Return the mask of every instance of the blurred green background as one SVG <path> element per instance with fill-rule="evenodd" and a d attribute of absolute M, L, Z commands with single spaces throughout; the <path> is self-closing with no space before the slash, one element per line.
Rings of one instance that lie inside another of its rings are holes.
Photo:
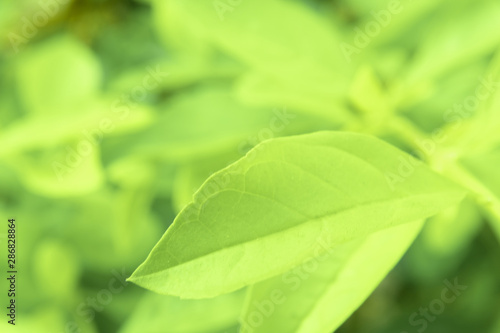
<path fill-rule="evenodd" d="M 136 0 L 1 0 L 0 5 L 0 212 L 5 226 L 0 230 L 2 278 L 5 274 L 7 218 L 17 219 L 18 314 L 16 327 L 9 326 L 3 313 L 0 332 L 33 333 L 96 332 L 115 333 L 210 333 L 237 332 L 244 291 L 208 300 L 188 301 L 154 294 L 124 281 L 143 260 L 200 184 L 211 174 L 243 156 L 251 147 L 268 138 L 327 130 L 351 130 L 376 135 L 439 166 L 428 151 L 419 150 L 418 141 L 439 128 L 474 117 L 478 86 L 484 94 L 493 85 L 488 73 L 495 73 L 500 39 L 500 3 L 496 0 L 417 0 L 413 1 L 319 0 Z M 419 326 L 410 325 L 409 316 L 440 296 L 446 279 L 468 285 L 468 289 L 426 328 L 425 332 L 500 332 L 500 249 L 496 235 L 472 199 L 432 219 L 402 261 L 358 311 L 338 331 L 344 333 L 418 332 Z M 8 303 L 6 279 L 1 278 L 2 309 Z M 499 159 L 484 162 L 493 168 Z"/>

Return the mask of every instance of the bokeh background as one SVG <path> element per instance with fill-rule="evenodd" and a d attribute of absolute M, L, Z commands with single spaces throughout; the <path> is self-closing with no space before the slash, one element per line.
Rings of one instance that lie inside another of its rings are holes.
<path fill-rule="evenodd" d="M 265 139 L 324 130 L 350 130 L 376 135 L 425 160 L 419 140 L 457 119 L 465 121 L 474 115 L 477 105 L 464 105 L 469 97 L 476 97 L 477 88 L 496 90 L 492 81 L 500 40 L 500 3 L 495 0 L 416 0 L 412 1 L 356 0 L 134 0 L 1 0 L 0 5 L 0 215 L 3 222 L 0 230 L 2 317 L 0 331 L 22 333 L 202 333 L 237 332 L 244 291 L 208 300 L 188 301 L 154 294 L 124 281 L 143 260 L 197 188 L 211 174 L 243 156 L 251 148 Z M 493 228 L 472 199 L 432 219 L 401 262 L 357 312 L 337 332 L 418 332 L 420 327 L 409 324 L 410 315 L 440 296 L 446 280 L 457 280 L 469 288 L 424 329 L 428 332 L 500 332 L 500 248 Z M 8 325 L 5 313 L 7 283 L 5 279 L 7 218 L 17 219 L 18 258 L 17 326 Z M 494 170 L 497 160 L 486 162 Z"/>

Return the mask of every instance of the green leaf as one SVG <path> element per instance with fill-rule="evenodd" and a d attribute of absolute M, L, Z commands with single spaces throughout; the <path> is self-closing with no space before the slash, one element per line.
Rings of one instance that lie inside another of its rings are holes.
<path fill-rule="evenodd" d="M 257 0 L 245 2 L 238 5 L 221 5 L 222 1 L 203 0 L 193 1 L 154 1 L 153 6 L 157 19 L 161 18 L 162 25 L 160 31 L 171 29 L 169 26 L 174 19 L 184 31 L 189 31 L 191 35 L 201 39 L 247 65 L 252 71 L 258 73 L 251 78 L 258 83 L 260 89 L 254 89 L 253 93 L 267 95 L 264 87 L 274 86 L 274 90 L 281 90 L 274 97 L 275 103 L 289 105 L 299 102 L 304 104 L 306 100 L 315 100 L 312 111 L 328 114 L 333 118 L 336 112 L 324 110 L 330 105 L 339 103 L 352 73 L 338 45 L 340 41 L 337 29 L 324 18 L 298 2 L 279 0 Z"/>
<path fill-rule="evenodd" d="M 44 306 L 38 306 L 35 311 L 20 311 L 18 307 L 17 317 L 15 323 L 16 325 L 9 324 L 6 320 L 0 322 L 0 330 L 4 333 L 28 333 L 32 332 L 47 333 L 64 332 L 68 330 L 68 327 L 77 327 L 80 333 L 95 333 L 99 332 L 94 327 L 94 323 L 85 321 L 82 316 L 73 316 L 69 311 L 67 307 L 58 307 L 47 304 Z M 24 317 L 22 324 L 20 324 L 19 317 Z"/>
<path fill-rule="evenodd" d="M 78 104 L 96 97 L 101 83 L 101 70 L 100 65 L 88 48 L 69 36 L 63 36 L 54 38 L 31 49 L 27 50 L 17 67 L 17 77 L 20 91 L 28 110 L 36 114 L 49 113 L 73 113 L 72 108 Z"/>
<path fill-rule="evenodd" d="M 419 236 L 412 246 L 409 252 L 405 256 L 404 268 L 411 276 L 412 280 L 422 284 L 426 284 L 445 279 L 454 274 L 463 262 L 466 256 L 468 256 L 479 231 L 484 227 L 483 219 L 476 203 L 473 198 L 468 196 L 463 200 L 459 206 L 449 208 L 432 217 L 426 224 Z"/>
<path fill-rule="evenodd" d="M 100 158 L 100 150 L 98 146 L 89 148 L 84 154 L 79 154 L 78 150 L 78 142 L 73 141 L 64 147 L 60 147 L 33 152 L 29 154 L 12 155 L 5 159 L 0 156 L 0 160 L 4 160 L 5 164 L 9 165 L 15 170 L 24 186 L 33 192 L 44 196 L 62 198 L 62 197 L 79 195 L 94 192 L 103 186 L 104 182 L 104 175 Z"/>
<path fill-rule="evenodd" d="M 489 68 L 476 84 L 474 95 L 467 97 L 470 101 L 471 97 L 477 100 L 478 106 L 472 110 L 469 108 L 460 111 L 456 110 L 448 115 L 451 121 L 446 130 L 446 134 L 452 138 L 449 150 L 454 150 L 461 155 L 470 155 L 470 151 L 474 154 L 491 152 L 500 144 L 500 114 L 498 110 L 500 106 L 500 49 L 498 49 L 495 55 L 489 64 Z"/>
<path fill-rule="evenodd" d="M 500 24 L 498 17 L 500 13 L 500 3 L 493 1 L 487 1 L 479 7 L 476 2 L 462 3 L 453 2 L 453 6 L 448 5 L 443 8 L 441 15 L 436 15 L 433 21 L 427 25 L 426 38 L 415 56 L 414 63 L 408 72 L 408 80 L 409 86 L 422 80 L 431 80 L 480 58 L 495 50 L 500 40 L 500 35 L 484 33 L 486 31 L 498 31 Z"/>
<path fill-rule="evenodd" d="M 229 150 L 238 151 L 238 145 L 251 137 L 253 138 L 259 130 L 271 127 L 271 120 L 277 117 L 273 109 L 253 108 L 239 102 L 225 85 L 212 85 L 214 86 L 197 88 L 173 98 L 166 106 L 166 111 L 159 117 L 157 122 L 148 130 L 126 139 L 124 143 L 132 152 L 143 155 L 159 156 L 169 160 L 178 161 L 195 160 L 225 152 Z M 284 120 L 278 119 L 280 126 L 289 124 L 293 116 L 285 112 Z"/>
<path fill-rule="evenodd" d="M 490 153 L 471 156 L 464 158 L 455 165 L 451 166 L 446 172 L 472 191 L 483 212 L 487 214 L 493 228 L 500 239 L 500 179 L 498 171 L 498 165 L 500 165 L 500 149 Z"/>
<path fill-rule="evenodd" d="M 308 72 L 307 77 L 317 75 L 332 79 L 336 77 L 335 73 L 321 73 L 322 68 L 338 69 L 341 73 L 346 73 L 345 60 L 338 46 L 339 35 L 326 20 L 299 3 L 280 0 L 274 0 L 270 1 L 258 0 L 241 4 L 232 11 L 227 11 L 221 16 L 213 1 L 203 0 L 188 2 L 172 0 L 166 2 L 162 1 L 155 1 L 154 5 L 158 15 L 166 15 L 174 13 L 185 19 L 181 24 L 188 26 L 211 42 L 250 65 L 270 73 L 281 74 L 288 76 L 300 73 L 307 73 L 308 68 L 314 72 Z M 280 16 L 280 25 L 276 24 L 276 17 Z M 260 16 L 259 20 L 255 20 L 256 15 Z M 293 67 L 299 63 L 302 67 Z M 286 72 L 292 70 L 291 74 Z"/>
<path fill-rule="evenodd" d="M 95 192 L 91 194 L 78 196 L 60 219 L 60 224 L 56 227 L 64 231 L 64 238 L 70 242 L 76 250 L 80 258 L 86 267 L 92 267 L 94 271 L 110 272 L 110 267 L 133 269 L 148 252 L 148 248 L 154 245 L 163 229 L 153 215 L 149 214 L 151 203 L 150 193 L 142 189 L 125 189 L 111 193 L 105 190 Z M 66 222 L 69 218 L 72 222 L 69 226 Z M 79 212 L 71 215 L 72 210 Z M 99 229 L 99 233 L 94 232 Z"/>
<path fill-rule="evenodd" d="M 376 74 L 370 66 L 362 66 L 357 71 L 350 88 L 349 97 L 351 101 L 362 113 L 371 115 L 376 118 L 383 118 L 384 116 L 393 112 L 393 108 L 390 103 L 382 86 L 382 82 L 377 78 Z"/>
<path fill-rule="evenodd" d="M 491 333 L 500 333 L 500 319 L 497 319 L 495 323 L 495 325 L 493 329 L 492 331 L 491 329 Z M 500 318 L 500 316 L 497 316 L 497 318 Z"/>
<path fill-rule="evenodd" d="M 122 327 L 119 333 L 134 333 L 138 332 L 153 333 L 211 333 L 234 326 L 238 323 L 238 319 L 243 304 L 245 292 L 240 291 L 233 293 L 206 300 L 182 300 L 176 297 L 160 295 L 152 293 L 148 293 L 137 306 L 136 310 Z"/>
<path fill-rule="evenodd" d="M 473 199 L 468 197 L 458 206 L 449 208 L 441 212 L 432 218 L 426 225 L 422 233 L 423 240 L 426 246 L 434 255 L 438 256 L 459 257 L 458 252 L 465 250 L 473 240 L 482 225 L 482 217 Z"/>
<path fill-rule="evenodd" d="M 193 200 L 193 195 L 196 191 L 210 175 L 228 165 L 233 161 L 237 160 L 241 155 L 236 154 L 234 150 L 233 154 L 228 154 L 212 156 L 211 158 L 199 160 L 183 165 L 176 174 L 172 195 L 173 204 L 177 212 L 178 212 Z"/>
<path fill-rule="evenodd" d="M 52 239 L 43 241 L 39 244 L 34 252 L 34 263 L 33 267 L 36 278 L 37 285 L 46 297 L 52 300 L 64 301 L 73 297 L 77 286 L 80 270 L 80 262 L 73 248 L 67 246 L 59 241 Z"/>
<path fill-rule="evenodd" d="M 419 97 L 412 101 L 409 95 L 401 95 L 396 98 L 403 98 L 398 101 L 400 106 L 408 105 L 411 108 L 404 113 L 412 120 L 427 131 L 431 132 L 440 127 L 445 126 L 445 128 L 450 125 L 456 128 L 456 124 L 451 121 L 453 119 L 458 119 L 461 113 L 456 112 L 450 113 L 454 104 L 458 102 L 463 103 L 466 97 L 473 94 L 479 83 L 478 78 L 483 75 L 487 67 L 487 62 L 476 62 L 472 66 L 468 66 L 458 69 L 447 75 L 430 83 L 421 85 L 422 93 Z M 420 89 L 413 85 L 410 90 L 413 94 Z M 463 135 L 463 128 L 460 129 L 459 137 Z"/>
<path fill-rule="evenodd" d="M 339 327 L 364 301 L 399 260 L 416 237 L 422 226 L 423 222 L 413 222 L 371 234 L 368 238 L 357 239 L 330 249 L 326 255 L 312 258 L 301 265 L 284 274 L 257 284 L 250 288 L 242 318 L 242 332 L 262 333 L 266 332 L 301 333 L 330 333 Z"/>
<path fill-rule="evenodd" d="M 365 19 L 357 25 L 366 29 L 366 25 L 375 20 L 380 21 L 380 15 L 378 20 L 373 13 L 377 13 L 381 15 L 381 11 L 394 7 L 399 12 L 392 12 L 389 23 L 386 27 L 383 27 L 378 35 L 373 38 L 373 46 L 386 45 L 404 47 L 408 44 L 413 45 L 414 43 L 421 44 L 420 38 L 423 27 L 427 21 L 432 12 L 442 8 L 450 8 L 446 1 L 440 2 L 429 0 L 415 1 L 411 0 L 391 1 L 382 1 L 375 6 L 371 3 L 360 0 L 355 0 L 358 2 L 363 2 L 365 13 Z"/>
<path fill-rule="evenodd" d="M 300 263 L 311 254 L 324 251 L 316 240 L 320 235 L 332 237 L 328 246 L 334 246 L 388 227 L 428 217 L 451 205 L 458 203 L 464 194 L 459 188 L 421 165 L 403 181 L 393 184 L 388 183 L 386 173 L 400 167 L 401 160 L 410 156 L 375 138 L 353 133 L 331 132 L 318 132 L 313 134 L 270 140 L 259 145 L 242 159 L 209 178 L 195 195 L 194 201 L 182 211 L 142 265 L 135 272 L 129 280 L 159 293 L 176 295 L 186 298 L 204 298 L 226 293 L 285 272 Z"/>
<path fill-rule="evenodd" d="M 281 82 L 271 77 L 255 73 L 250 73 L 243 76 L 236 86 L 236 91 L 239 98 L 246 103 L 262 107 L 270 107 L 278 105 L 286 105 L 290 108 L 295 109 L 311 116 L 318 116 L 327 121 L 326 123 L 339 126 L 350 122 L 354 118 L 345 105 L 343 100 L 332 98 L 329 100 L 325 100 L 323 94 L 320 90 L 314 90 L 304 95 L 304 88 L 291 86 L 286 82 Z"/>
<path fill-rule="evenodd" d="M 147 126 L 153 122 L 154 114 L 150 108 L 138 105 L 134 106 L 123 105 L 118 98 L 114 99 L 106 98 L 90 101 L 77 106 L 72 109 L 73 113 L 69 113 L 61 115 L 53 114 L 44 114 L 22 118 L 8 127 L 5 131 L 0 133 L 0 157 L 23 151 L 52 148 L 62 143 L 67 143 L 71 140 L 75 140 L 79 143 L 87 141 L 94 146 L 94 141 L 99 141 L 104 137 L 117 135 L 138 130 Z"/>

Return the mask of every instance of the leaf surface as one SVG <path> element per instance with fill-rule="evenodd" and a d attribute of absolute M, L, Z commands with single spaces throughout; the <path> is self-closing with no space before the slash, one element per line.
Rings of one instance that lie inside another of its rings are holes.
<path fill-rule="evenodd" d="M 330 333 L 339 327 L 364 301 L 399 260 L 411 244 L 424 224 L 418 221 L 377 232 L 364 239 L 357 239 L 330 249 L 325 255 L 313 258 L 284 274 L 254 285 L 250 288 L 242 318 L 242 332 L 262 333 L 266 332 L 301 333 Z M 262 322 L 257 321 L 259 317 L 263 317 Z"/>
<path fill-rule="evenodd" d="M 332 247 L 386 228 L 428 217 L 458 202 L 463 196 L 462 189 L 420 164 L 404 180 L 394 183 L 388 181 L 387 173 L 401 169 L 401 160 L 411 156 L 374 137 L 344 132 L 318 132 L 312 134 L 269 140 L 259 145 L 238 161 L 210 177 L 195 195 L 193 202 L 184 208 L 142 265 L 135 271 L 130 280 L 144 287 L 160 293 L 176 295 L 185 298 L 203 298 L 229 292 L 285 272 L 301 263 L 305 258 L 325 252 L 325 246 L 319 244 L 318 237 L 329 237 L 327 248 Z"/>
<path fill-rule="evenodd" d="M 236 325 L 244 299 L 244 291 L 238 291 L 236 292 L 205 300 L 182 300 L 176 297 L 147 293 L 137 307 L 135 311 L 121 329 L 119 333 L 134 333 L 138 332 L 157 333 L 169 332 L 170 333 L 215 333 Z"/>

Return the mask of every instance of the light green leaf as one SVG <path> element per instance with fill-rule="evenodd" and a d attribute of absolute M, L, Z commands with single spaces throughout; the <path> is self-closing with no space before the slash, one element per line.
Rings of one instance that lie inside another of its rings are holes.
<path fill-rule="evenodd" d="M 74 296 L 78 281 L 80 270 L 80 263 L 76 254 L 73 248 L 67 246 L 61 242 L 53 239 L 49 239 L 41 242 L 34 252 L 34 270 L 37 284 L 40 289 L 49 299 L 60 301 L 66 301 Z"/>
<path fill-rule="evenodd" d="M 500 164 L 500 150 L 489 153 L 466 157 L 455 165 L 451 166 L 446 172 L 473 192 L 481 208 L 488 216 L 492 226 L 500 239 L 500 179 L 498 171 L 498 167 Z"/>
<path fill-rule="evenodd" d="M 414 42 L 418 43 L 422 29 L 422 25 L 426 23 L 428 18 L 436 8 L 448 8 L 446 1 L 439 2 L 431 0 L 414 1 L 412 0 L 388 1 L 381 1 L 374 7 L 370 1 L 370 4 L 361 0 L 356 1 L 363 2 L 365 9 L 365 19 L 358 25 L 366 30 L 366 24 L 375 20 L 387 25 L 386 27 L 382 26 L 380 33 L 372 39 L 374 45 L 388 44 L 392 46 L 398 45 L 410 44 Z M 390 10 L 391 15 L 388 23 L 381 12 L 385 10 Z M 379 14 L 376 17 L 373 13 Z"/>
<path fill-rule="evenodd" d="M 426 225 L 422 233 L 423 240 L 427 248 L 437 256 L 459 257 L 458 252 L 466 249 L 476 235 L 482 225 L 481 215 L 474 201 L 469 197 L 462 201 L 461 205 L 444 210 L 432 218 Z"/>
<path fill-rule="evenodd" d="M 77 251 L 81 260 L 86 267 L 93 267 L 93 270 L 109 273 L 111 267 L 131 269 L 148 253 L 147 249 L 155 244 L 162 230 L 158 222 L 153 215 L 148 213 L 151 206 L 151 196 L 145 190 L 125 188 L 111 193 L 105 189 L 88 195 L 82 195 L 70 202 L 74 203 L 68 209 L 79 213 L 71 215 L 69 211 L 60 218 L 61 223 L 59 229 L 64 231 L 64 238 L 70 242 Z M 71 225 L 65 222 L 70 219 Z M 99 229 L 99 233 L 94 232 Z"/>
<path fill-rule="evenodd" d="M 211 333 L 234 326 L 238 323 L 238 318 L 243 304 L 245 292 L 241 291 L 206 300 L 182 300 L 176 297 L 160 295 L 152 293 L 148 293 L 137 306 L 137 309 L 123 326 L 119 333 L 134 333 L 138 332 L 151 333 Z"/>
<path fill-rule="evenodd" d="M 454 149 L 461 155 L 468 155 L 471 151 L 475 154 L 489 152 L 497 147 L 500 143 L 500 114 L 498 110 L 500 106 L 500 50 L 499 48 L 488 67 L 480 78 L 479 82 L 475 82 L 476 87 L 473 94 L 467 97 L 466 100 L 475 100 L 477 104 L 472 111 L 469 106 L 464 110 L 460 109 L 446 115 L 450 118 L 450 123 L 446 129 L 446 134 L 452 138 L 451 147 L 448 149 Z"/>
<path fill-rule="evenodd" d="M 162 61 L 156 61 L 148 66 L 144 65 L 130 69 L 112 82 L 110 89 L 119 93 L 132 91 L 137 85 L 143 81 L 148 68 L 159 69 L 164 73 L 168 73 L 166 79 L 159 80 L 157 87 L 151 89 L 152 94 L 159 90 L 175 91 L 195 84 L 204 80 L 213 78 L 218 79 L 235 77 L 241 70 L 242 66 L 231 59 L 224 58 L 208 59 L 200 59 L 190 54 L 190 56 L 186 55 L 182 57 L 170 59 Z"/>
<path fill-rule="evenodd" d="M 455 119 L 459 120 L 461 115 L 470 113 L 469 111 L 453 108 L 454 104 L 458 102 L 462 104 L 469 95 L 473 96 L 476 89 L 481 82 L 477 79 L 483 75 L 487 67 L 487 62 L 477 62 L 472 65 L 455 70 L 452 73 L 430 83 L 421 85 L 422 93 L 412 102 L 408 95 L 404 96 L 402 95 L 395 97 L 396 99 L 403 98 L 397 102 L 402 106 L 410 106 L 409 110 L 405 111 L 406 115 L 418 125 L 422 127 L 429 132 L 443 126 L 447 127 L 449 126 L 456 127 Z M 462 127 L 457 134 L 459 138 L 465 134 Z M 418 88 L 412 85 L 410 92 L 414 93 Z M 451 134 L 447 141 L 452 141 Z"/>
<path fill-rule="evenodd" d="M 259 0 L 243 3 L 222 15 L 213 1 L 203 0 L 189 2 L 170 0 L 170 1 L 154 1 L 155 10 L 160 11 L 157 15 L 176 13 L 187 20 L 180 23 L 189 26 L 212 42 L 250 65 L 270 73 L 278 73 L 290 75 L 301 73 L 307 73 L 308 68 L 314 71 L 308 73 L 307 77 L 319 75 L 325 78 L 335 79 L 337 73 L 321 73 L 321 68 L 339 69 L 342 73 L 346 73 L 345 60 L 338 46 L 338 35 L 326 20 L 299 3 L 280 0 L 265 1 Z M 279 15 L 281 24 L 276 25 L 276 19 Z M 257 14 L 260 20 L 254 20 Z M 292 69 L 292 73 L 285 72 Z"/>
<path fill-rule="evenodd" d="M 75 112 L 62 115 L 50 114 L 45 114 L 23 118 L 14 123 L 4 131 L 0 133 L 0 156 L 5 156 L 22 151 L 52 148 L 59 144 L 74 140 L 80 144 L 85 141 L 92 145 L 99 144 L 103 137 L 121 134 L 138 130 L 150 124 L 153 120 L 154 115 L 150 108 L 138 105 L 133 106 L 123 102 L 119 99 L 104 98 L 99 100 L 93 100 L 79 105 L 72 110 Z"/>
<path fill-rule="evenodd" d="M 156 123 L 148 130 L 135 136 L 129 136 L 124 143 L 136 154 L 159 156 L 168 160 L 181 161 L 199 159 L 232 150 L 237 152 L 240 144 L 253 137 L 262 129 L 271 127 L 273 118 L 277 117 L 272 109 L 253 108 L 239 102 L 225 85 L 215 85 L 210 87 L 201 87 L 172 99 Z M 285 113 L 284 120 L 278 119 L 279 125 L 286 125 L 293 120 Z"/>
<path fill-rule="evenodd" d="M 357 71 L 350 88 L 349 97 L 351 101 L 359 110 L 365 114 L 370 114 L 375 117 L 382 118 L 386 115 L 392 113 L 393 110 L 380 81 L 371 67 L 367 66 L 362 66 Z"/>
<path fill-rule="evenodd" d="M 357 239 L 330 249 L 326 255 L 312 258 L 301 265 L 284 274 L 254 285 L 250 288 L 242 318 L 242 333 L 250 332 L 255 333 L 273 332 L 292 333 L 330 333 L 339 327 L 364 301 L 399 260 L 416 237 L 422 226 L 423 222 L 413 222 L 374 233 L 366 238 Z"/>
<path fill-rule="evenodd" d="M 17 67 L 17 74 L 18 86 L 28 110 L 36 114 L 47 113 L 73 113 L 73 107 L 77 104 L 96 97 L 101 83 L 101 70 L 100 65 L 88 48 L 69 36 L 62 36 L 50 40 L 26 51 Z"/>
<path fill-rule="evenodd" d="M 336 132 L 318 132 L 313 134 L 269 140 L 259 145 L 243 158 L 209 178 L 195 195 L 194 201 L 181 212 L 146 260 L 129 279 L 146 288 L 165 294 L 179 295 L 184 298 L 204 298 L 226 293 L 285 272 L 297 265 L 312 254 L 324 251 L 317 241 L 319 235 L 332 237 L 327 246 L 331 247 L 385 228 L 425 218 L 459 202 L 463 196 L 462 190 L 422 165 L 415 167 L 406 179 L 393 183 L 388 180 L 387 173 L 401 169 L 401 159 L 409 159 L 409 155 L 378 139 L 360 134 Z"/>
<path fill-rule="evenodd" d="M 470 252 L 472 243 L 476 238 L 478 233 L 484 225 L 483 220 L 478 207 L 472 196 L 464 199 L 459 206 L 451 207 L 441 212 L 430 219 L 429 220 L 407 254 L 404 266 L 406 271 L 411 275 L 411 279 L 423 284 L 430 283 L 444 279 L 448 277 L 454 273 L 462 263 L 464 259 Z"/>
<path fill-rule="evenodd" d="M 500 13 L 500 4 L 495 1 L 488 1 L 479 6 L 474 2 L 456 2 L 443 8 L 441 15 L 436 15 L 432 23 L 428 24 L 424 42 L 415 56 L 415 60 L 408 73 L 408 83 L 415 83 L 424 80 L 432 80 L 456 68 L 463 66 L 480 57 L 485 56 L 490 52 L 494 51 L 500 41 L 500 36 L 496 34 L 483 33 L 487 31 L 498 31 L 500 24 L 498 17 Z"/>
<path fill-rule="evenodd" d="M 211 158 L 199 160 L 183 165 L 178 171 L 176 175 L 172 194 L 172 198 L 174 206 L 178 212 L 193 200 L 193 196 L 196 191 L 211 174 L 225 167 L 234 161 L 241 157 L 235 150 L 232 154 L 228 154 L 213 156 Z"/>
<path fill-rule="evenodd" d="M 287 97 L 293 102 L 299 98 L 293 95 L 299 93 L 303 100 L 315 100 L 323 105 L 322 111 L 329 105 L 338 103 L 347 86 L 352 71 L 338 46 L 340 41 L 336 27 L 301 3 L 281 0 L 258 0 L 242 2 L 237 5 L 221 5 L 222 1 L 203 0 L 193 1 L 169 0 L 171 1 L 154 1 L 153 6 L 156 16 L 161 17 L 167 26 L 162 26 L 160 30 L 168 29 L 169 18 L 175 19 L 181 27 L 200 39 L 205 38 L 210 44 L 247 65 L 254 71 L 259 73 L 259 78 L 265 78 L 264 82 L 258 82 L 264 86 L 274 85 L 283 91 L 274 98 L 280 98 L 278 103 L 288 104 Z M 333 109 L 330 113 L 334 115 L 337 110 Z M 258 92 L 265 93 L 262 88 Z"/>
<path fill-rule="evenodd" d="M 67 332 L 69 327 L 77 327 L 79 332 L 84 333 L 98 333 L 97 329 L 94 327 L 94 323 L 85 321 L 81 316 L 72 316 L 66 308 L 46 304 L 43 306 L 39 306 L 33 311 L 28 312 L 18 310 L 15 325 L 10 325 L 6 320 L 0 321 L 0 330 L 4 333 L 29 333 L 33 332 L 46 333 L 58 333 Z M 24 318 L 21 322 L 20 318 Z"/>
<path fill-rule="evenodd" d="M 4 159 L 5 163 L 13 168 L 26 188 L 35 193 L 50 197 L 62 198 L 61 197 L 78 195 L 90 193 L 97 190 L 103 185 L 104 177 L 100 157 L 100 150 L 98 146 L 85 145 L 85 150 L 78 150 L 78 142 L 73 141 L 68 143 L 65 147 L 58 147 L 55 149 L 49 149 L 26 154 L 12 155 Z"/>
<path fill-rule="evenodd" d="M 118 159 L 110 164 L 107 169 L 107 175 L 111 181 L 121 186 L 133 189 L 139 189 L 145 187 L 153 182 L 153 179 L 156 177 L 154 167 L 146 161 L 132 156 Z M 132 173 L 135 177 L 129 177 Z"/>
<path fill-rule="evenodd" d="M 237 96 L 246 103 L 262 107 L 272 107 L 278 105 L 286 105 L 287 107 L 301 111 L 305 114 L 315 115 L 327 120 L 327 123 L 338 126 L 350 122 L 354 117 L 345 106 L 343 101 L 335 98 L 325 101 L 321 91 L 317 90 L 304 94 L 304 89 L 300 87 L 295 87 L 290 85 L 286 82 L 282 82 L 268 76 L 257 73 L 248 73 L 239 80 L 236 86 Z"/>

